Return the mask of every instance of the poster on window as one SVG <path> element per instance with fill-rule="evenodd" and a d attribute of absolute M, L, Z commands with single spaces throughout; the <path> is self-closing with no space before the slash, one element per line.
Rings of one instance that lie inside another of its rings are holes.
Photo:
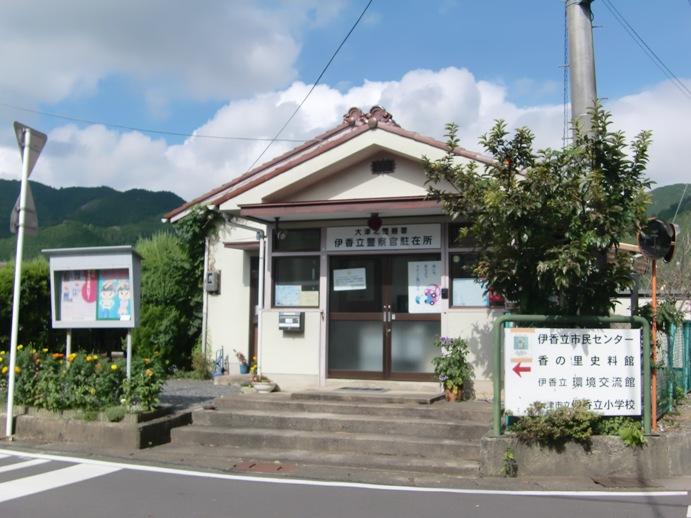
<path fill-rule="evenodd" d="M 411 261 L 408 265 L 408 309 L 409 313 L 441 313 L 441 261 L 419 261 L 415 262 Z"/>
<path fill-rule="evenodd" d="M 333 281 L 334 291 L 366 290 L 366 268 L 350 268 L 348 269 L 337 269 L 333 270 Z"/>
<path fill-rule="evenodd" d="M 489 303 L 487 291 L 481 282 L 472 278 L 457 278 L 452 280 L 452 305 L 461 307 L 464 306 L 488 306 Z"/>
<path fill-rule="evenodd" d="M 76 322 L 85 322 L 94 320 L 96 309 L 97 277 L 95 270 L 62 271 L 60 278 L 60 316 L 61 320 Z"/>
<path fill-rule="evenodd" d="M 127 269 L 115 269 L 111 270 L 99 270 L 98 277 L 97 312 L 97 320 L 130 320 L 132 312 L 131 303 L 131 293 L 129 277 L 129 273 Z"/>
<path fill-rule="evenodd" d="M 277 284 L 275 287 L 275 306 L 289 307 L 300 306 L 300 301 L 302 289 L 301 285 L 283 285 Z"/>

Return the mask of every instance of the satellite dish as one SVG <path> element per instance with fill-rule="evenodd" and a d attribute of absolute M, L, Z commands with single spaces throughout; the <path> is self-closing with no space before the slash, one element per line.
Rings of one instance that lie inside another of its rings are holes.
<path fill-rule="evenodd" d="M 656 218 L 651 218 L 640 230 L 638 236 L 638 242 L 641 252 L 646 256 L 653 259 L 662 259 L 666 262 L 671 261 L 675 248 L 675 243 L 678 230 L 678 226 L 663 221 Z"/>

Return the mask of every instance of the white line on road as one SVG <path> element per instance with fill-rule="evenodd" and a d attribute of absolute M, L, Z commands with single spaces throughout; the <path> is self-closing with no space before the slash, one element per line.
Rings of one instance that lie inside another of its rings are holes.
<path fill-rule="evenodd" d="M 0 466 L 0 473 L 21 469 L 50 462 L 48 459 L 34 459 L 23 462 L 20 462 L 8 465 Z"/>
<path fill-rule="evenodd" d="M 690 504 L 687 508 L 687 513 L 686 517 L 688 518 L 691 518 L 691 506 Z"/>
<path fill-rule="evenodd" d="M 98 477 L 112 473 L 120 470 L 121 468 L 113 466 L 108 466 L 92 464 L 78 464 L 66 468 L 55 470 L 40 474 L 9 481 L 4 483 L 0 483 L 0 502 L 4 502 L 10 500 L 34 494 Z"/>
<path fill-rule="evenodd" d="M 368 489 L 387 491 L 465 494 L 529 496 L 593 496 L 597 497 L 618 496 L 638 497 L 643 496 L 652 497 L 687 496 L 687 491 L 541 491 L 535 490 L 525 491 L 466 489 L 422 487 L 383 485 L 347 482 L 329 481 L 319 481 L 300 479 L 287 479 L 226 474 L 195 471 L 154 466 L 121 463 L 55 455 L 5 450 L 9 453 L 27 457 L 85 464 L 123 469 L 204 478 L 290 485 Z"/>

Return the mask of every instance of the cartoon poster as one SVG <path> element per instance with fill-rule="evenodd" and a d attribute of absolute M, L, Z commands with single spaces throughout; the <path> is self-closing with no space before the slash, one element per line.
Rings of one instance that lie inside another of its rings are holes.
<path fill-rule="evenodd" d="M 441 313 L 441 261 L 428 261 L 412 262 L 408 262 L 408 297 L 409 313 Z"/>
<path fill-rule="evenodd" d="M 75 322 L 93 321 L 95 317 L 96 313 L 97 277 L 96 272 L 92 270 L 60 271 L 60 298 L 59 302 L 60 312 L 60 321 Z"/>
<path fill-rule="evenodd" d="M 132 313 L 131 288 L 127 269 L 119 269 L 115 270 L 99 270 L 98 277 L 97 320 L 130 320 Z"/>

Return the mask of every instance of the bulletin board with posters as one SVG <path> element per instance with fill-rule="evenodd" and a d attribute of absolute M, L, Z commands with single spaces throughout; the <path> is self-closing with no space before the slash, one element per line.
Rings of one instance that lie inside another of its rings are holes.
<path fill-rule="evenodd" d="M 129 246 L 42 250 L 50 260 L 51 300 L 52 324 L 54 328 L 70 329 L 77 328 L 134 328 L 138 325 L 140 292 L 140 256 Z"/>

